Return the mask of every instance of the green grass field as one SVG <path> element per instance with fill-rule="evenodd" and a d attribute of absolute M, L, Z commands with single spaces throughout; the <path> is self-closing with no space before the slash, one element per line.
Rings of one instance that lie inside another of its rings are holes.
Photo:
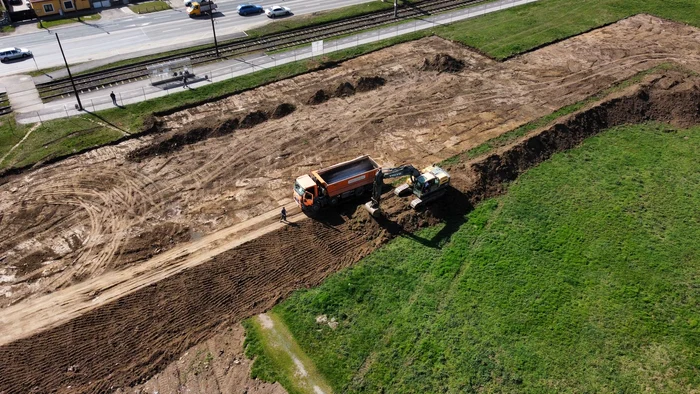
<path fill-rule="evenodd" d="M 72 18 L 67 18 L 48 20 L 43 20 L 37 23 L 37 27 L 42 29 L 46 29 L 66 24 L 79 23 L 87 21 L 93 21 L 101 19 L 101 14 L 93 14 L 89 15 Z"/>
<path fill-rule="evenodd" d="M 447 244 L 434 248 L 410 238 L 398 238 L 353 267 L 329 278 L 321 287 L 299 292 L 273 309 L 285 322 L 297 341 L 337 392 L 644 392 L 691 392 L 700 388 L 700 242 L 700 216 L 696 215 L 700 200 L 700 127 L 680 131 L 658 123 L 615 128 L 585 141 L 581 147 L 559 154 L 521 176 L 503 196 L 483 202 L 472 212 Z M 336 330 L 315 323 L 315 317 L 323 313 L 340 321 Z M 438 226 L 416 234 L 428 240 L 441 230 Z M 262 355 L 260 363 L 274 368 Z"/>
<path fill-rule="evenodd" d="M 129 7 L 134 13 L 141 14 L 154 12 L 166 10 L 171 9 L 169 3 L 162 1 L 150 1 L 146 2 L 129 5 Z"/>

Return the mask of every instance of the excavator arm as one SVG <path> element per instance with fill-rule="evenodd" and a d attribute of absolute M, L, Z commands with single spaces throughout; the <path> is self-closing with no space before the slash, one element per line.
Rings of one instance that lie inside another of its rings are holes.
<path fill-rule="evenodd" d="M 385 178 L 395 178 L 405 176 L 411 177 L 411 182 L 413 182 L 416 177 L 420 176 L 420 171 L 411 165 L 404 165 L 398 167 L 386 169 L 381 169 L 377 172 L 373 186 L 372 200 L 366 206 L 370 213 L 374 214 L 375 211 L 378 211 Z"/>

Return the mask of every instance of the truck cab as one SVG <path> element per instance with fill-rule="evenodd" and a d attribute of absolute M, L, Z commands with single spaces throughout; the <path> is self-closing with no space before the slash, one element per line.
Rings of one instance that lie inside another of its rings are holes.
<path fill-rule="evenodd" d="M 296 179 L 294 186 L 294 199 L 297 204 L 303 209 L 312 207 L 314 203 L 314 199 L 318 194 L 318 186 L 314 180 L 308 175 L 302 175 Z"/>

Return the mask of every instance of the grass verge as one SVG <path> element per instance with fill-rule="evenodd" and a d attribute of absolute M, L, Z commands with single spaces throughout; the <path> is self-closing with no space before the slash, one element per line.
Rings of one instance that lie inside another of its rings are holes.
<path fill-rule="evenodd" d="M 258 37 L 281 32 L 287 30 L 312 26 L 347 18 L 358 16 L 378 11 L 393 9 L 393 2 L 372 1 L 371 2 L 339 8 L 327 11 L 316 12 L 311 14 L 291 17 L 276 20 L 272 23 L 247 31 L 248 37 Z"/>
<path fill-rule="evenodd" d="M 152 1 L 135 4 L 129 5 L 129 7 L 134 13 L 141 14 L 154 12 L 166 10 L 171 9 L 170 5 L 166 2 L 157 0 L 158 1 Z"/>
<path fill-rule="evenodd" d="M 243 323 L 247 333 L 244 345 L 248 356 L 256 355 L 251 370 L 252 377 L 270 381 L 279 381 L 287 390 L 291 394 L 314 394 L 316 386 L 323 392 L 330 393 L 330 389 L 309 358 L 303 352 L 281 320 L 275 313 L 269 313 L 249 319 Z"/>
<path fill-rule="evenodd" d="M 557 155 L 527 172 L 511 185 L 506 195 L 480 203 L 446 245 L 438 248 L 408 237 L 397 239 L 351 268 L 333 276 L 317 289 L 299 291 L 275 308 L 304 350 L 337 392 L 644 392 L 686 392 L 700 385 L 698 370 L 700 355 L 700 293 L 694 284 L 700 276 L 700 218 L 688 214 L 700 205 L 700 175 L 697 171 L 697 152 L 700 147 L 700 127 L 679 131 L 657 123 L 614 128 L 585 141 L 580 147 Z M 315 317 L 322 314 L 335 317 L 340 322 L 336 330 L 316 324 Z M 440 231 L 434 227 L 416 235 L 429 240 Z"/>
<path fill-rule="evenodd" d="M 46 29 L 61 25 L 75 23 L 81 23 L 87 21 L 92 21 L 101 19 L 101 14 L 93 14 L 91 15 L 81 16 L 73 18 L 67 18 L 51 20 L 41 20 L 37 23 L 37 27 L 41 29 Z"/>
<path fill-rule="evenodd" d="M 11 33 L 15 31 L 15 27 L 11 25 L 6 25 L 8 26 L 4 26 L 0 27 L 0 33 Z"/>

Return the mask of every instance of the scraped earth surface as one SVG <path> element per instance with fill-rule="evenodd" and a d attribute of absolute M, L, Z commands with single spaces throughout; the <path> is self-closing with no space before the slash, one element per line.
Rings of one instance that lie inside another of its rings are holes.
<path fill-rule="evenodd" d="M 330 273 L 356 261 L 382 242 L 373 238 L 382 232 L 357 213 L 343 213 L 316 223 L 304 220 L 278 231 L 274 214 L 282 204 L 289 204 L 293 179 L 304 172 L 367 153 L 386 166 L 410 163 L 421 167 L 457 154 L 515 127 L 590 96 L 619 81 L 666 61 L 700 72 L 700 33 L 697 29 L 646 16 L 638 16 L 499 64 L 458 45 L 433 37 L 379 51 L 332 68 L 287 80 L 162 118 L 162 133 L 100 149 L 7 180 L 0 187 L 0 292 L 5 313 L 0 315 L 2 375 L 22 384 L 24 392 L 36 387 L 60 391 L 102 391 L 115 387 L 134 386 L 170 365 L 186 350 L 211 337 L 213 330 L 269 308 L 295 288 L 317 284 Z M 209 236 L 215 252 L 206 255 L 207 244 L 199 245 L 195 256 L 211 266 L 172 271 L 170 280 L 156 273 L 171 263 L 163 254 L 168 249 L 186 266 L 193 245 Z M 137 158 L 129 154 L 161 143 L 201 127 L 206 138 L 152 155 Z M 263 120 L 248 128 L 227 126 L 226 133 L 213 132 L 259 111 L 271 113 L 283 102 L 295 107 L 281 118 Z M 464 63 L 463 70 L 453 73 L 420 70 L 427 59 L 432 59 L 443 53 Z M 158 283 L 123 288 L 134 293 L 118 300 L 118 292 L 105 299 L 104 294 L 130 281 L 137 271 Z M 227 253 L 224 246 L 231 236 L 254 234 L 262 229 L 276 230 Z M 65 319 L 46 324 L 40 318 L 68 305 L 77 305 Z M 667 89 L 694 88 L 682 79 L 666 77 L 653 82 Z M 384 85 L 358 90 L 362 77 L 383 77 Z M 332 97 L 311 106 L 307 103 L 320 89 Z M 387 201 L 398 212 L 405 202 Z M 235 224 L 245 228 L 237 232 L 224 231 Z M 0 392 L 11 381 L 0 378 Z M 110 352 L 94 353 L 108 343 Z M 35 359 L 52 360 L 35 366 Z M 17 356 L 31 353 L 31 360 Z M 108 275 L 114 282 L 102 281 Z"/>

